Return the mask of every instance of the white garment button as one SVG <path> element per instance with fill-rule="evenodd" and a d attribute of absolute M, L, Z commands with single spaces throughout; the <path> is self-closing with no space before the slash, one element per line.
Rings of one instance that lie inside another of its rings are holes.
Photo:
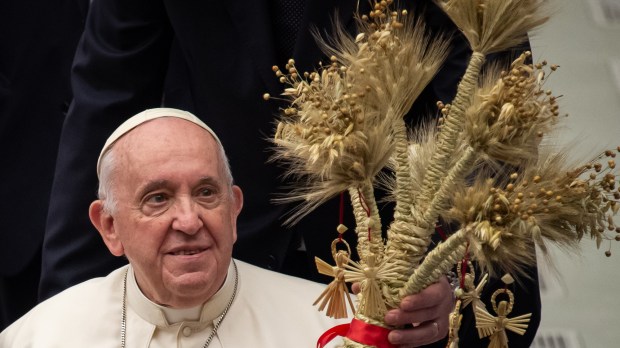
<path fill-rule="evenodd" d="M 186 327 L 183 328 L 182 332 L 184 336 L 188 337 L 192 334 L 192 330 L 191 328 L 186 326 Z"/>

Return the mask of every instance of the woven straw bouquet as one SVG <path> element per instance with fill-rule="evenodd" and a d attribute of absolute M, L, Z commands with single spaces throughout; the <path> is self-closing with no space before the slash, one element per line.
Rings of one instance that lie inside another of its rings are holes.
<path fill-rule="evenodd" d="M 472 265 L 463 259 L 476 261 L 483 271 L 519 276 L 527 266 L 536 265 L 535 244 L 545 254 L 547 242 L 575 251 L 584 235 L 592 238 L 598 244 L 618 238 L 613 219 L 620 206 L 614 158 L 620 148 L 606 151 L 586 163 L 571 163 L 567 157 L 568 149 L 556 149 L 540 140 L 552 130 L 560 117 L 555 95 L 543 88 L 548 76 L 558 67 L 544 63 L 530 64 L 530 52 L 524 53 L 509 66 L 482 69 L 486 56 L 521 44 L 528 32 L 547 21 L 543 0 L 442 0 L 436 1 L 467 38 L 473 52 L 452 104 L 438 103 L 442 117 L 425 126 L 409 131 L 403 118 L 419 95 L 441 66 L 450 45 L 446 39 L 427 37 L 423 23 L 388 1 L 375 2 L 372 12 L 358 16 L 358 35 L 352 38 L 339 26 L 330 40 L 320 41 L 331 62 L 312 73 L 299 73 L 291 59 L 283 71 L 274 66 L 275 74 L 286 87 L 283 95 L 290 105 L 282 111 L 274 138 L 275 148 L 274 159 L 288 164 L 288 174 L 297 179 L 298 185 L 284 200 L 302 202 L 290 221 L 302 218 L 307 212 L 344 191 L 350 195 L 355 217 L 359 260 L 353 261 L 350 248 L 339 238 L 333 244 L 334 265 L 317 259 L 319 271 L 335 278 L 316 302 L 332 317 L 346 317 L 347 303 L 353 307 L 344 282 L 358 282 L 361 288 L 354 311 L 357 322 L 390 329 L 383 322 L 385 311 L 397 307 L 404 296 L 417 293 L 458 267 L 460 278 L 455 311 L 451 317 L 449 348 L 457 347 L 461 311 L 469 307 L 474 311 L 479 336 L 490 338 L 490 347 L 507 347 L 506 329 L 523 335 L 530 316 L 509 317 L 515 298 L 509 290 L 501 289 L 492 296 L 493 310 L 487 309 L 479 298 L 488 276 L 475 285 Z M 374 193 L 376 186 L 387 187 L 395 203 L 394 216 L 384 239 Z M 438 220 L 456 223 L 460 228 L 435 247 L 428 248 Z M 373 347 L 346 337 L 342 347 Z M 343 233 L 346 228 L 338 225 L 338 232 Z M 510 284 L 510 275 L 501 279 Z"/>

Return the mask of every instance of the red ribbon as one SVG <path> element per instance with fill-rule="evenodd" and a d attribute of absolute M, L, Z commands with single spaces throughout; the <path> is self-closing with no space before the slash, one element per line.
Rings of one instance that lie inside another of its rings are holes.
<path fill-rule="evenodd" d="M 395 348 L 398 346 L 391 344 L 388 340 L 388 335 L 391 330 L 386 328 L 366 323 L 357 319 L 353 319 L 351 323 L 336 326 L 325 332 L 319 339 L 317 343 L 317 348 L 321 348 L 323 347 L 337 336 L 343 336 L 358 343 L 371 346 L 378 348 Z"/>
<path fill-rule="evenodd" d="M 335 338 L 339 336 L 345 336 L 347 333 L 351 324 L 343 324 L 334 327 L 330 329 L 321 335 L 317 342 L 317 348 L 322 348 Z"/>

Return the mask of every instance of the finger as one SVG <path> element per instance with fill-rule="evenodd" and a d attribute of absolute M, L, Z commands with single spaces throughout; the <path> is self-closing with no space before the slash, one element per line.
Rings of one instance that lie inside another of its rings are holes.
<path fill-rule="evenodd" d="M 406 347 L 418 347 L 436 342 L 442 339 L 447 335 L 448 331 L 447 325 L 434 321 L 425 322 L 416 327 L 410 329 L 394 330 L 389 333 L 388 340 L 395 345 L 402 345 Z"/>
<path fill-rule="evenodd" d="M 405 311 L 415 311 L 427 308 L 435 307 L 443 303 L 447 298 L 452 299 L 452 290 L 446 278 L 442 277 L 439 281 L 430 285 L 419 293 L 414 295 L 406 296 L 401 302 L 399 308 Z"/>
<path fill-rule="evenodd" d="M 420 323 L 435 320 L 444 315 L 447 317 L 449 311 L 445 311 L 438 307 L 433 307 L 431 308 L 427 308 L 415 311 L 405 311 L 397 309 L 391 310 L 387 312 L 384 318 L 386 324 L 397 327 L 407 325 L 413 323 Z"/>
<path fill-rule="evenodd" d="M 351 285 L 351 289 L 354 294 L 358 294 L 361 290 L 360 284 L 356 282 Z"/>
<path fill-rule="evenodd" d="M 434 320 L 447 321 L 449 315 L 452 311 L 454 307 L 454 299 L 451 288 L 446 280 L 446 284 L 439 283 L 433 285 L 429 291 L 418 294 L 405 297 L 401 303 L 400 307 L 387 312 L 385 318 L 386 323 L 393 326 L 402 326 L 412 323 L 419 323 Z M 419 300 L 431 302 L 429 303 L 419 304 Z"/>
<path fill-rule="evenodd" d="M 411 312 L 404 312 L 396 309 L 388 312 L 385 317 L 385 323 L 394 327 L 410 327 L 412 323 L 424 323 L 435 322 L 442 328 L 448 328 L 449 324 L 449 318 L 450 310 L 446 309 L 447 310 L 434 309 L 427 311 L 409 313 Z M 414 324 L 414 329 L 420 326 Z"/>

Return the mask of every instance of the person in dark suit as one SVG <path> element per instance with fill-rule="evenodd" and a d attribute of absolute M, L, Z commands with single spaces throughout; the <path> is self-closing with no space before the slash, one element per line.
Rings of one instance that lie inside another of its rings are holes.
<path fill-rule="evenodd" d="M 270 155 L 268 138 L 272 133 L 274 116 L 281 104 L 262 100 L 263 92 L 278 95 L 283 90 L 270 68 L 275 64 L 281 66 L 292 57 L 300 71 L 312 71 L 325 58 L 312 36 L 311 27 L 324 34 L 330 32 L 333 13 L 354 33 L 355 27 L 353 15 L 359 6 L 360 14 L 368 11 L 369 2 L 353 0 L 331 1 L 305 1 L 264 0 L 215 2 L 155 0 L 94 0 L 91 4 L 88 20 L 74 60 L 72 79 L 74 98 L 62 132 L 44 243 L 40 297 L 44 299 L 74 284 L 93 277 L 104 275 L 126 261 L 111 257 L 88 221 L 88 205 L 96 196 L 97 181 L 91 170 L 96 164 L 97 152 L 111 132 L 128 117 L 146 108 L 164 106 L 188 110 L 207 122 L 221 138 L 236 176 L 237 184 L 248 188 L 245 208 L 238 221 L 239 236 L 234 256 L 259 266 L 316 280 L 313 264 L 314 255 L 330 261 L 329 243 L 337 236 L 338 201 L 330 201 L 292 228 L 282 228 L 282 217 L 290 207 L 270 203 L 282 185 L 280 167 L 268 161 Z M 415 127 L 421 115 L 434 114 L 436 100 L 451 101 L 470 53 L 464 39 L 457 34 L 454 26 L 431 0 L 403 2 L 415 13 L 423 9 L 431 31 L 446 31 L 456 34 L 450 57 L 440 73 L 422 95 L 410 114 L 409 122 Z M 533 282 L 532 294 L 538 294 L 537 284 Z"/>
<path fill-rule="evenodd" d="M 36 304 L 40 273 L 41 251 L 58 143 L 62 124 L 71 99 L 69 73 L 72 60 L 82 29 L 89 0 L 37 1 L 8 0 L 0 2 L 0 156 L 3 162 L 0 174 L 0 219 L 3 223 L 0 233 L 0 331 Z"/>

